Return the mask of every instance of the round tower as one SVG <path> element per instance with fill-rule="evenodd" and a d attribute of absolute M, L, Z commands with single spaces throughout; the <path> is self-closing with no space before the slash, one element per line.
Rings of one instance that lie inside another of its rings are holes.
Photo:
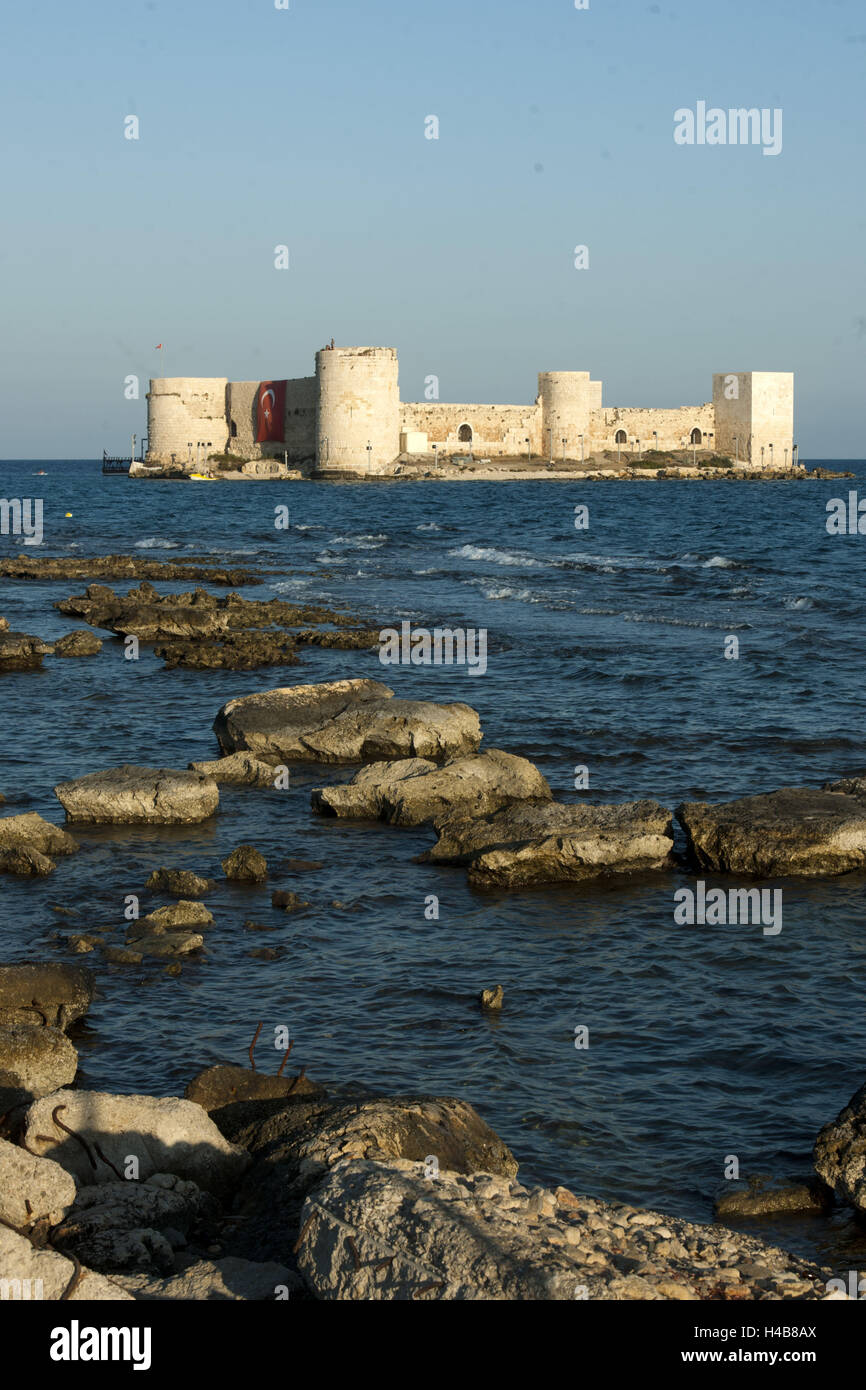
<path fill-rule="evenodd" d="M 545 372 L 539 374 L 539 394 L 542 404 L 542 450 L 546 457 L 552 444 L 552 456 L 558 456 L 563 450 L 563 440 L 567 440 L 565 449 L 570 457 L 577 457 L 582 436 L 586 454 L 591 453 L 592 411 L 601 407 L 601 383 L 591 381 L 589 372 Z"/>
<path fill-rule="evenodd" d="M 207 452 L 222 452 L 226 446 L 228 427 L 226 421 L 227 378 L 151 378 L 148 396 L 148 460 L 168 464 L 173 454 L 178 464 L 205 458 Z"/>
<path fill-rule="evenodd" d="M 320 350 L 316 356 L 318 406 L 317 419 L 317 469 L 322 472 L 367 472 L 391 464 L 399 452 L 400 410 L 397 349 L 374 347 L 335 347 Z"/>

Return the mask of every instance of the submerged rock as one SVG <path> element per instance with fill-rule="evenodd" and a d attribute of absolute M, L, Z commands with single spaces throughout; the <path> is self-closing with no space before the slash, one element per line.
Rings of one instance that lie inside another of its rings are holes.
<path fill-rule="evenodd" d="M 214 886 L 209 880 L 189 870 L 181 870 L 162 868 L 151 872 L 145 887 L 149 892 L 163 892 L 185 899 L 201 897 Z"/>
<path fill-rule="evenodd" d="M 145 918 L 128 929 L 126 938 L 128 948 L 139 957 L 145 956 L 159 958 L 186 955 L 201 949 L 204 944 L 204 939 L 200 934 L 186 930 L 170 930 L 148 927 Z"/>
<path fill-rule="evenodd" d="M 32 877 L 41 876 L 46 876 L 55 871 L 56 866 L 53 860 L 38 851 L 31 848 L 21 848 L 19 849 L 0 850 L 0 873 Z"/>
<path fill-rule="evenodd" d="M 203 903 L 181 899 L 175 903 L 163 906 L 137 921 L 134 925 L 142 927 L 149 931 L 164 931 L 174 929 L 213 925 L 214 916 Z"/>
<path fill-rule="evenodd" d="M 243 844 L 232 851 L 222 863 L 222 868 L 227 879 L 231 881 L 252 882 L 264 882 L 267 878 L 267 863 L 265 858 L 253 845 Z"/>
<path fill-rule="evenodd" d="M 0 850 L 31 850 L 50 857 L 76 853 L 79 848 L 78 841 L 66 830 L 47 821 L 36 813 L 30 812 L 12 816 L 0 817 Z"/>
<path fill-rule="evenodd" d="M 67 964 L 43 964 L 22 963 L 0 965 L 0 1026 L 22 1023 L 50 1025 L 63 1030 L 88 1012 L 93 996 L 94 983 L 92 973 L 84 968 Z"/>
<path fill-rule="evenodd" d="M 218 809 L 219 793 L 216 782 L 200 773 L 168 769 L 155 769 L 129 764 L 112 769 L 95 772 L 59 785 L 54 788 L 70 822 L 107 823 L 196 823 L 210 817 Z"/>
<path fill-rule="evenodd" d="M 763 876 L 780 875 L 831 875 L 866 868 L 866 801 L 840 792 L 819 791 L 811 788 L 786 788 L 721 804 L 685 803 L 676 811 L 686 833 L 690 855 L 701 869 Z"/>
<path fill-rule="evenodd" d="M 814 1150 L 814 1165 L 819 1177 L 835 1192 L 837 1197 L 861 1212 L 866 1212 L 866 1084 L 854 1094 L 835 1120 L 823 1127 L 817 1138 Z"/>
<path fill-rule="evenodd" d="M 302 899 L 300 895 L 290 890 L 276 890 L 272 893 L 271 906 L 287 912 L 293 912 L 310 906 L 309 902 Z"/>
<path fill-rule="evenodd" d="M 67 634 L 55 643 L 53 649 L 55 656 L 67 658 L 92 656 L 98 654 L 102 648 L 102 641 L 93 633 L 85 629 L 79 629 Z"/>
<path fill-rule="evenodd" d="M 29 1150 L 58 1162 L 81 1183 L 107 1183 L 123 1174 L 132 1155 L 137 1159 L 140 1182 L 157 1173 L 173 1173 L 220 1197 L 233 1187 L 251 1163 L 248 1153 L 227 1141 L 201 1107 L 183 1099 L 62 1090 L 32 1104 L 27 1113 L 26 1140 Z M 77 1133 L 77 1140 L 54 1124 L 53 1113 L 60 1105 L 62 1122 Z"/>
<path fill-rule="evenodd" d="M 825 1214 L 833 1204 L 833 1195 L 829 1188 L 819 1179 L 807 1177 L 803 1179 L 780 1180 L 767 1182 L 757 1181 L 744 1188 L 724 1193 L 715 1203 L 715 1213 L 718 1220 L 753 1218 L 783 1213 L 800 1214 Z"/>
<path fill-rule="evenodd" d="M 232 700 L 219 711 L 213 727 L 224 754 L 245 749 L 266 760 L 338 763 L 417 756 L 439 759 L 475 751 L 481 740 L 479 715 L 466 704 L 439 705 L 424 701 L 396 700 L 390 688 L 376 681 L 360 679 L 270 690 Z"/>
<path fill-rule="evenodd" d="M 452 759 L 441 766 L 431 760 L 418 758 L 376 763 L 361 769 L 347 785 L 319 788 L 312 792 L 312 806 L 315 811 L 344 818 L 382 819 L 392 824 L 413 826 L 454 814 L 474 816 L 490 813 L 517 801 L 552 801 L 552 794 L 548 784 L 536 767 L 525 759 L 494 748 L 484 752 Z"/>
<path fill-rule="evenodd" d="M 317 1298 L 331 1300 L 419 1300 L 490 1301 L 593 1300 L 822 1299 L 826 1297 L 826 1271 L 760 1242 L 727 1231 L 573 1195 L 567 1190 L 527 1189 L 517 1182 L 483 1173 L 462 1176 L 452 1172 L 427 1177 L 423 1163 L 353 1160 L 337 1164 L 309 1194 L 301 1214 L 299 1269 Z"/>
<path fill-rule="evenodd" d="M 156 646 L 154 654 L 163 660 L 168 669 L 180 668 L 202 670 L 213 669 L 250 670 L 265 666 L 287 666 L 299 664 L 295 634 L 263 631 L 259 632 L 228 632 L 218 641 L 174 641 Z"/>
<path fill-rule="evenodd" d="M 496 1011 L 502 1009 L 504 998 L 504 991 L 501 985 L 482 990 L 479 997 L 480 1006 L 482 1010 L 491 1010 Z"/>
<path fill-rule="evenodd" d="M 481 818 L 454 816 L 437 823 L 439 840 L 425 858 L 434 863 L 455 863 L 468 865 L 470 881 L 484 887 L 519 887 L 548 883 L 581 881 L 596 876 L 668 868 L 673 845 L 671 813 L 657 802 L 643 801 L 610 805 L 543 803 L 518 803 Z"/>

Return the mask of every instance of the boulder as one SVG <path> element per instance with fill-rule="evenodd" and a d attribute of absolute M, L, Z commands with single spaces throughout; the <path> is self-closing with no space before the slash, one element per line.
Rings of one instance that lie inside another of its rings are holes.
<path fill-rule="evenodd" d="M 46 1158 L 35 1157 L 22 1148 L 4 1139 L 0 1139 L 0 1219 L 20 1228 L 44 1219 L 52 1225 L 56 1225 L 71 1207 L 76 1195 L 76 1185 L 72 1176 L 58 1164 Z"/>
<path fill-rule="evenodd" d="M 267 881 L 267 863 L 265 857 L 252 845 L 244 844 L 232 851 L 222 863 L 223 872 L 228 880 L 254 883 Z"/>
<path fill-rule="evenodd" d="M 67 658 L 93 656 L 100 652 L 103 644 L 101 639 L 87 629 L 78 629 L 67 634 L 56 642 L 53 649 L 55 656 Z"/>
<path fill-rule="evenodd" d="M 174 1246 L 185 1246 L 187 1236 L 203 1227 L 213 1233 L 220 1209 L 214 1197 L 204 1192 L 193 1182 L 179 1178 L 173 1173 L 156 1173 L 142 1181 L 126 1180 L 81 1187 L 70 1211 L 52 1237 L 52 1242 L 61 1252 L 74 1254 L 85 1264 L 104 1273 L 129 1270 L 174 1273 Z"/>
<path fill-rule="evenodd" d="M 272 894 L 271 903 L 272 907 L 288 912 L 294 912 L 310 906 L 309 901 L 303 900 L 300 895 L 290 890 L 275 890 Z"/>
<path fill-rule="evenodd" d="M 824 1214 L 833 1206 L 833 1194 L 821 1180 L 813 1177 L 799 1179 L 762 1181 L 752 1181 L 748 1187 L 724 1193 L 715 1203 L 715 1215 L 717 1220 L 741 1220 L 781 1214 Z"/>
<path fill-rule="evenodd" d="M 205 940 L 199 933 L 183 930 L 149 929 L 144 918 L 127 930 L 127 947 L 135 956 L 160 958 L 187 955 L 202 948 Z M 128 961 L 127 963 L 138 963 L 138 961 Z"/>
<path fill-rule="evenodd" d="M 7 630 L 0 632 L 0 673 L 14 671 L 23 671 L 36 669 L 41 666 L 44 655 L 51 653 L 53 647 L 39 638 L 24 633 Z"/>
<path fill-rule="evenodd" d="M 28 848 L 0 850 L 0 873 L 32 877 L 46 876 L 55 871 L 56 866 L 53 860 L 36 850 Z"/>
<path fill-rule="evenodd" d="M 150 932 L 160 932 L 182 928 L 189 928 L 213 925 L 214 919 L 213 915 L 202 902 L 181 899 L 174 903 L 163 906 L 141 918 L 134 924 Z"/>
<path fill-rule="evenodd" d="M 201 1107 L 183 1099 L 62 1090 L 33 1104 L 27 1112 L 26 1143 L 33 1152 L 51 1158 L 69 1171 L 82 1184 L 106 1183 L 123 1174 L 130 1156 L 137 1157 L 141 1181 L 156 1173 L 173 1173 L 220 1197 L 237 1183 L 251 1161 L 246 1151 L 227 1141 Z M 60 1105 L 63 1123 L 79 1137 L 75 1139 L 53 1123 L 53 1114 Z"/>
<path fill-rule="evenodd" d="M 65 1030 L 70 1024 L 87 1013 L 92 1000 L 94 986 L 92 973 L 84 968 L 66 964 L 43 964 L 21 963 L 0 965 L 0 1026 L 22 1023 L 43 1023 Z"/>
<path fill-rule="evenodd" d="M 317 813 L 345 818 L 380 819 L 392 824 L 412 826 L 454 815 L 473 817 L 491 813 L 509 804 L 526 801 L 549 802 L 553 798 L 548 783 L 534 765 L 525 759 L 494 748 L 485 752 L 452 759 L 440 766 L 432 760 L 417 758 L 371 764 L 357 772 L 348 785 L 319 788 L 312 792 L 312 807 Z"/>
<path fill-rule="evenodd" d="M 441 1168 L 461 1172 L 487 1171 L 512 1176 L 518 1167 L 509 1149 L 468 1103 L 457 1099 L 420 1096 L 339 1100 L 291 1097 L 287 1100 L 263 1100 L 228 1105 L 212 1113 L 224 1135 L 249 1150 L 255 1160 L 236 1194 L 234 1213 L 239 1219 L 230 1252 L 247 1257 L 292 1260 L 292 1248 L 298 1233 L 300 1207 L 311 1186 L 334 1164 L 352 1158 L 423 1160 L 433 1154 Z"/>
<path fill-rule="evenodd" d="M 266 666 L 286 666 L 299 664 L 294 633 L 267 631 L 227 633 L 218 640 L 177 640 L 157 645 L 153 653 L 163 660 L 168 669 L 178 668 L 200 670 L 251 670 Z"/>
<path fill-rule="evenodd" d="M 285 1098 L 291 1094 L 296 1096 L 320 1094 L 322 1090 L 305 1076 L 275 1076 L 230 1064 L 216 1064 L 202 1070 L 186 1087 L 184 1094 L 187 1099 L 196 1103 L 210 1113 L 224 1106 L 245 1101 Z"/>
<path fill-rule="evenodd" d="M 76 1049 L 64 1033 L 58 1028 L 30 1023 L 18 1023 L 0 1027 L 0 1114 L 14 1106 L 51 1093 L 72 1082 L 77 1072 L 78 1056 Z"/>
<path fill-rule="evenodd" d="M 234 1257 L 227 1257 L 213 1261 L 202 1260 L 188 1266 L 180 1273 L 161 1279 L 155 1279 L 146 1275 L 121 1276 L 117 1281 L 139 1300 L 150 1301 L 174 1300 L 189 1301 L 270 1301 L 301 1297 L 308 1298 L 306 1287 L 297 1274 L 282 1264 L 254 1262 Z"/>
<path fill-rule="evenodd" d="M 247 753 L 237 753 L 209 761 L 189 763 L 189 768 L 211 778 L 219 784 L 246 785 L 264 788 L 273 788 L 277 774 L 273 766 Z"/>
<path fill-rule="evenodd" d="M 685 803 L 676 810 L 685 831 L 691 857 L 702 870 L 762 876 L 804 876 L 833 875 L 866 868 L 866 800 L 839 793 L 806 788 L 786 788 L 771 793 L 747 797 L 721 804 Z"/>
<path fill-rule="evenodd" d="M 502 1009 L 504 998 L 504 991 L 501 985 L 484 989 L 480 992 L 479 1001 L 480 1006 L 483 1011 L 497 1011 Z"/>
<path fill-rule="evenodd" d="M 219 804 L 218 786 L 212 779 L 195 772 L 124 765 L 118 768 L 95 772 L 59 785 L 54 790 L 66 813 L 67 821 L 94 823 L 197 823 L 213 815 Z"/>
<path fill-rule="evenodd" d="M 36 1249 L 27 1238 L 0 1224 L 0 1284 L 3 1299 L 19 1300 L 59 1300 L 66 1295 L 67 1301 L 75 1302 L 112 1300 L 131 1301 L 132 1295 L 115 1283 L 100 1274 L 85 1268 L 77 1270 L 74 1263 L 60 1254 L 47 1249 Z"/>
<path fill-rule="evenodd" d="M 866 796 L 866 772 L 860 772 L 835 781 L 823 784 L 822 791 L 837 792 L 855 796 Z"/>
<path fill-rule="evenodd" d="M 66 830 L 47 821 L 36 813 L 31 812 L 12 816 L 0 817 L 0 850 L 30 850 L 49 857 L 61 856 L 77 852 L 79 848 L 78 841 Z"/>
<path fill-rule="evenodd" d="M 835 1192 L 837 1197 L 861 1212 L 866 1213 L 866 1084 L 855 1094 L 834 1120 L 822 1128 L 817 1138 L 814 1150 L 814 1166 L 820 1178 Z"/>
<path fill-rule="evenodd" d="M 201 897 L 213 886 L 209 880 L 189 870 L 181 870 L 161 868 L 152 872 L 147 880 L 146 889 L 151 892 L 162 892 L 186 899 Z"/>
<path fill-rule="evenodd" d="M 340 763 L 392 758 L 417 757 L 440 759 L 475 751 L 481 740 L 480 723 L 477 713 L 465 704 L 439 705 L 424 701 L 395 700 L 390 688 L 376 681 L 361 679 L 271 690 L 238 698 L 221 707 L 213 726 L 223 753 L 246 750 L 263 759 L 287 763 L 293 761 Z"/>
<path fill-rule="evenodd" d="M 334 1166 L 308 1195 L 301 1214 L 298 1267 L 316 1298 L 327 1300 L 471 1301 L 676 1300 L 699 1301 L 723 1297 L 816 1300 L 826 1298 L 826 1270 L 757 1241 L 715 1228 L 574 1195 L 566 1189 L 528 1189 L 508 1178 L 486 1174 L 431 1173 L 422 1162 L 351 1160 Z"/>
<path fill-rule="evenodd" d="M 435 863 L 455 863 L 468 865 L 470 881 L 482 887 L 520 887 L 559 882 L 576 882 L 598 876 L 666 868 L 671 862 L 673 839 L 671 813 L 655 801 L 644 801 L 606 805 L 546 803 L 518 803 L 481 818 L 454 816 L 437 823 L 438 841 L 424 858 Z"/>

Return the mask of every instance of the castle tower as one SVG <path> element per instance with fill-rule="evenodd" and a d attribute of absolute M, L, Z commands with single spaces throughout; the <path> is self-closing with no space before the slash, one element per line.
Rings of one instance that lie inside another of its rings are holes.
<path fill-rule="evenodd" d="M 317 443 L 317 469 L 322 472 L 373 472 L 392 463 L 399 453 L 400 411 L 397 351 L 392 348 L 368 347 L 323 348 L 316 355 L 316 373 L 318 394 Z"/>
<path fill-rule="evenodd" d="M 173 454 L 178 465 L 199 459 L 203 462 L 208 453 L 221 453 L 226 449 L 228 430 L 226 411 L 227 378 L 151 378 L 148 396 L 148 461 L 170 464 Z"/>
<path fill-rule="evenodd" d="M 784 467 L 792 462 L 793 436 L 793 373 L 775 372 L 742 372 L 713 374 L 713 403 L 715 418 L 715 448 L 718 453 L 750 463 L 755 467 Z"/>
<path fill-rule="evenodd" d="M 601 407 L 602 383 L 590 380 L 590 372 L 545 372 L 538 375 L 539 396 L 542 404 L 542 452 L 545 457 L 551 456 L 560 457 L 564 447 L 566 456 L 573 459 L 580 456 L 580 437 L 583 436 L 584 453 L 591 453 L 592 412 Z"/>

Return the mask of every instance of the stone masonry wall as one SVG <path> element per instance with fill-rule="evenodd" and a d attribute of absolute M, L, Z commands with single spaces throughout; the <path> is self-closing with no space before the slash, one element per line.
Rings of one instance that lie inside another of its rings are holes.
<path fill-rule="evenodd" d="M 537 402 L 531 405 L 497 405 L 421 402 L 401 404 L 401 431 L 421 431 L 428 435 L 428 449 L 430 453 L 435 442 L 443 454 L 465 454 L 471 452 L 477 457 L 518 457 L 527 453 L 526 437 L 530 437 L 532 457 L 538 457 L 541 445 L 541 405 Z M 468 425 L 472 431 L 472 441 L 462 441 L 457 437 L 461 425 Z"/>

